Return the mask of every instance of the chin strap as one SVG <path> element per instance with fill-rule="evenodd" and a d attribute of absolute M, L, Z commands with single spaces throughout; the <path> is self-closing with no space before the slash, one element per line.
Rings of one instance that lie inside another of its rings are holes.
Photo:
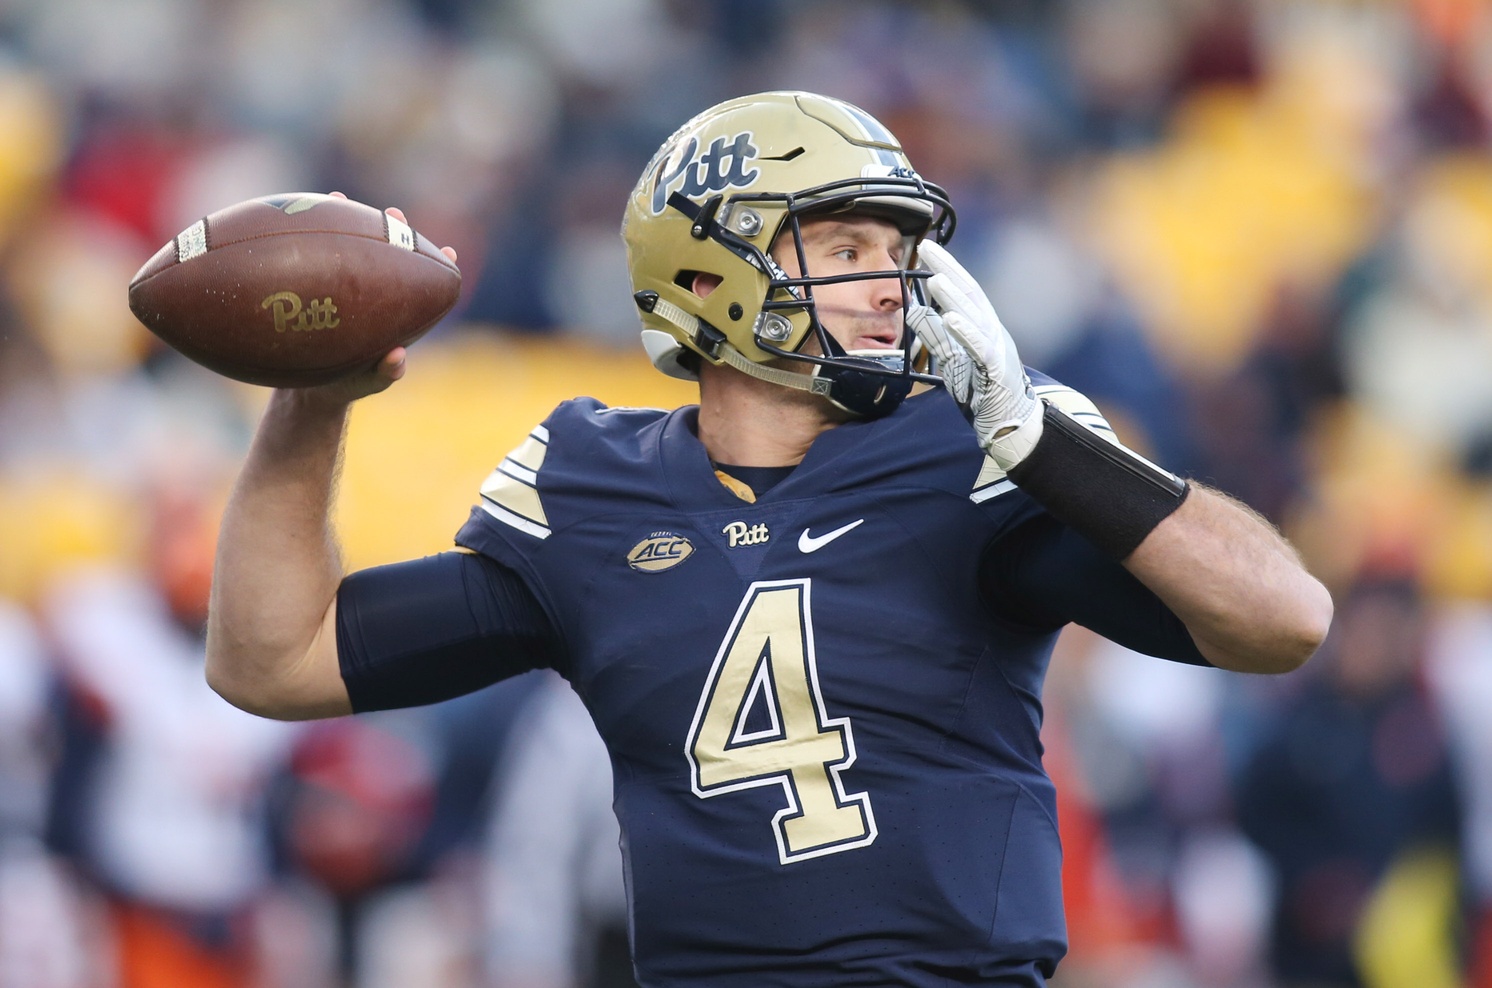
<path fill-rule="evenodd" d="M 814 375 L 804 374 L 751 361 L 725 339 L 721 338 L 713 342 L 713 357 L 746 374 L 772 384 L 808 392 L 828 398 L 833 386 L 833 381 Z M 698 317 L 665 299 L 656 298 L 652 303 L 651 313 L 675 326 L 692 339 L 700 339 L 705 335 L 701 331 L 704 322 Z"/>
<path fill-rule="evenodd" d="M 728 365 L 747 375 L 771 384 L 817 395 L 839 408 L 861 418 L 874 419 L 892 413 L 910 392 L 912 380 L 904 375 L 884 375 L 846 365 L 829 366 L 815 364 L 812 373 L 801 373 L 752 361 L 730 344 L 726 338 L 707 323 L 673 303 L 650 292 L 634 295 L 640 307 L 678 328 L 714 360 Z M 870 366 L 875 362 L 875 355 L 840 352 L 836 356 L 862 358 Z"/>

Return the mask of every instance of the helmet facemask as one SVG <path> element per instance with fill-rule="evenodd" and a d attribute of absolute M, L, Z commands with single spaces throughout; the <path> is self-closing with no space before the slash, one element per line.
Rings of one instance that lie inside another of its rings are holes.
<path fill-rule="evenodd" d="M 938 383 L 939 379 L 926 373 L 916 335 L 905 319 L 913 304 L 925 304 L 924 282 L 932 273 L 912 267 L 918 240 L 930 234 L 941 243 L 953 232 L 952 211 L 942 211 L 938 230 L 930 230 L 927 219 L 899 204 L 879 186 L 874 197 L 867 197 L 850 181 L 844 190 L 809 190 L 802 198 L 811 203 L 806 209 L 789 202 L 785 228 L 779 235 L 779 243 L 789 234 L 802 276 L 788 279 L 779 267 L 769 282 L 768 300 L 763 302 L 763 321 L 769 321 L 772 313 L 799 305 L 809 318 L 810 334 L 793 354 L 777 350 L 757 330 L 757 345 L 784 358 L 814 363 L 813 377 L 832 382 L 827 400 L 850 413 L 867 418 L 883 416 L 898 407 L 916 381 Z M 896 269 L 823 276 L 813 275 L 807 255 L 801 224 L 804 218 L 842 214 L 871 215 L 888 220 L 900 228 L 902 239 L 901 266 Z M 854 281 L 877 280 L 895 276 L 901 292 L 901 328 L 899 348 L 847 351 L 821 319 L 814 288 Z M 804 351 L 809 339 L 817 343 L 818 355 Z M 919 195 L 926 195 L 925 185 L 913 177 Z M 782 299 L 797 292 L 799 299 Z"/>
<path fill-rule="evenodd" d="M 760 193 L 710 198 L 701 208 L 677 193 L 669 197 L 668 207 L 686 213 L 700 239 L 713 239 L 767 275 L 766 288 L 751 334 L 757 348 L 782 360 L 812 365 L 810 373 L 762 366 L 745 372 L 773 382 L 811 391 L 857 417 L 876 418 L 895 410 L 917 382 L 940 384 L 942 379 L 926 372 L 927 356 L 905 316 L 913 305 L 926 303 L 925 282 L 932 272 L 911 267 L 917 242 L 927 236 L 942 244 L 952 235 L 956 218 L 942 191 L 914 175 L 843 180 L 795 193 Z M 804 219 L 837 215 L 868 215 L 891 222 L 902 232 L 904 267 L 830 275 L 813 275 L 802 230 Z M 829 285 L 895 278 L 901 289 L 901 342 L 897 348 L 847 351 L 821 320 L 813 289 Z M 754 234 L 772 214 L 781 220 L 768 250 L 761 249 L 733 231 L 738 228 Z M 790 244 L 800 275 L 791 276 L 771 253 Z M 808 329 L 790 349 L 797 324 L 806 318 Z"/>

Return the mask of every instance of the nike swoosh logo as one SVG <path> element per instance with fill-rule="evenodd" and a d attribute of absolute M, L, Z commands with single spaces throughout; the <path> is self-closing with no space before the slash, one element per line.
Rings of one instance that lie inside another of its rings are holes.
<path fill-rule="evenodd" d="M 809 530 L 805 528 L 800 535 L 798 542 L 798 548 L 803 553 L 811 553 L 821 548 L 862 524 L 865 519 L 862 518 L 823 535 L 815 537 L 810 535 Z"/>

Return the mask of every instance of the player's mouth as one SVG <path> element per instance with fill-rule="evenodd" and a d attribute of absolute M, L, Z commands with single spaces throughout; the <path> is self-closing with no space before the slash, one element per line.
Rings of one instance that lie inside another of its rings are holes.
<path fill-rule="evenodd" d="M 867 314 L 846 315 L 842 321 L 844 334 L 828 330 L 847 352 L 893 349 L 900 348 L 904 326 L 897 312 L 897 319 L 884 318 L 885 313 Z M 816 352 L 816 342 L 810 342 L 805 352 Z M 820 319 L 826 314 L 821 312 Z"/>
<path fill-rule="evenodd" d="M 898 347 L 900 338 L 900 327 L 889 327 L 883 330 L 877 330 L 859 335 L 854 340 L 852 349 L 860 350 L 865 349 L 889 349 Z"/>

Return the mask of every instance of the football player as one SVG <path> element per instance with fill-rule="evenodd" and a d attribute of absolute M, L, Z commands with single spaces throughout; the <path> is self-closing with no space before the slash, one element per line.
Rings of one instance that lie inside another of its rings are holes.
<path fill-rule="evenodd" d="M 638 980 L 648 986 L 1043 985 L 1066 950 L 1053 789 L 1041 763 L 1041 683 L 1058 630 L 1071 621 L 1160 658 L 1264 674 L 1293 670 L 1315 651 L 1329 624 L 1332 602 L 1286 542 L 1243 505 L 1153 465 L 1121 445 L 1091 401 L 1023 365 L 983 290 L 944 247 L 956 222 L 945 192 L 916 173 L 895 138 L 870 115 L 842 101 L 805 93 L 768 93 L 730 101 L 703 112 L 671 137 L 641 175 L 622 223 L 645 349 L 662 372 L 699 381 L 699 404 L 674 411 L 608 408 L 589 398 L 563 403 L 493 470 L 452 553 L 344 576 L 327 516 L 348 405 L 403 374 L 403 350 L 344 382 L 273 394 L 223 522 L 211 622 L 208 677 L 231 702 L 273 717 L 316 717 L 438 701 L 539 665 L 559 670 L 583 699 L 611 755 Z"/>

